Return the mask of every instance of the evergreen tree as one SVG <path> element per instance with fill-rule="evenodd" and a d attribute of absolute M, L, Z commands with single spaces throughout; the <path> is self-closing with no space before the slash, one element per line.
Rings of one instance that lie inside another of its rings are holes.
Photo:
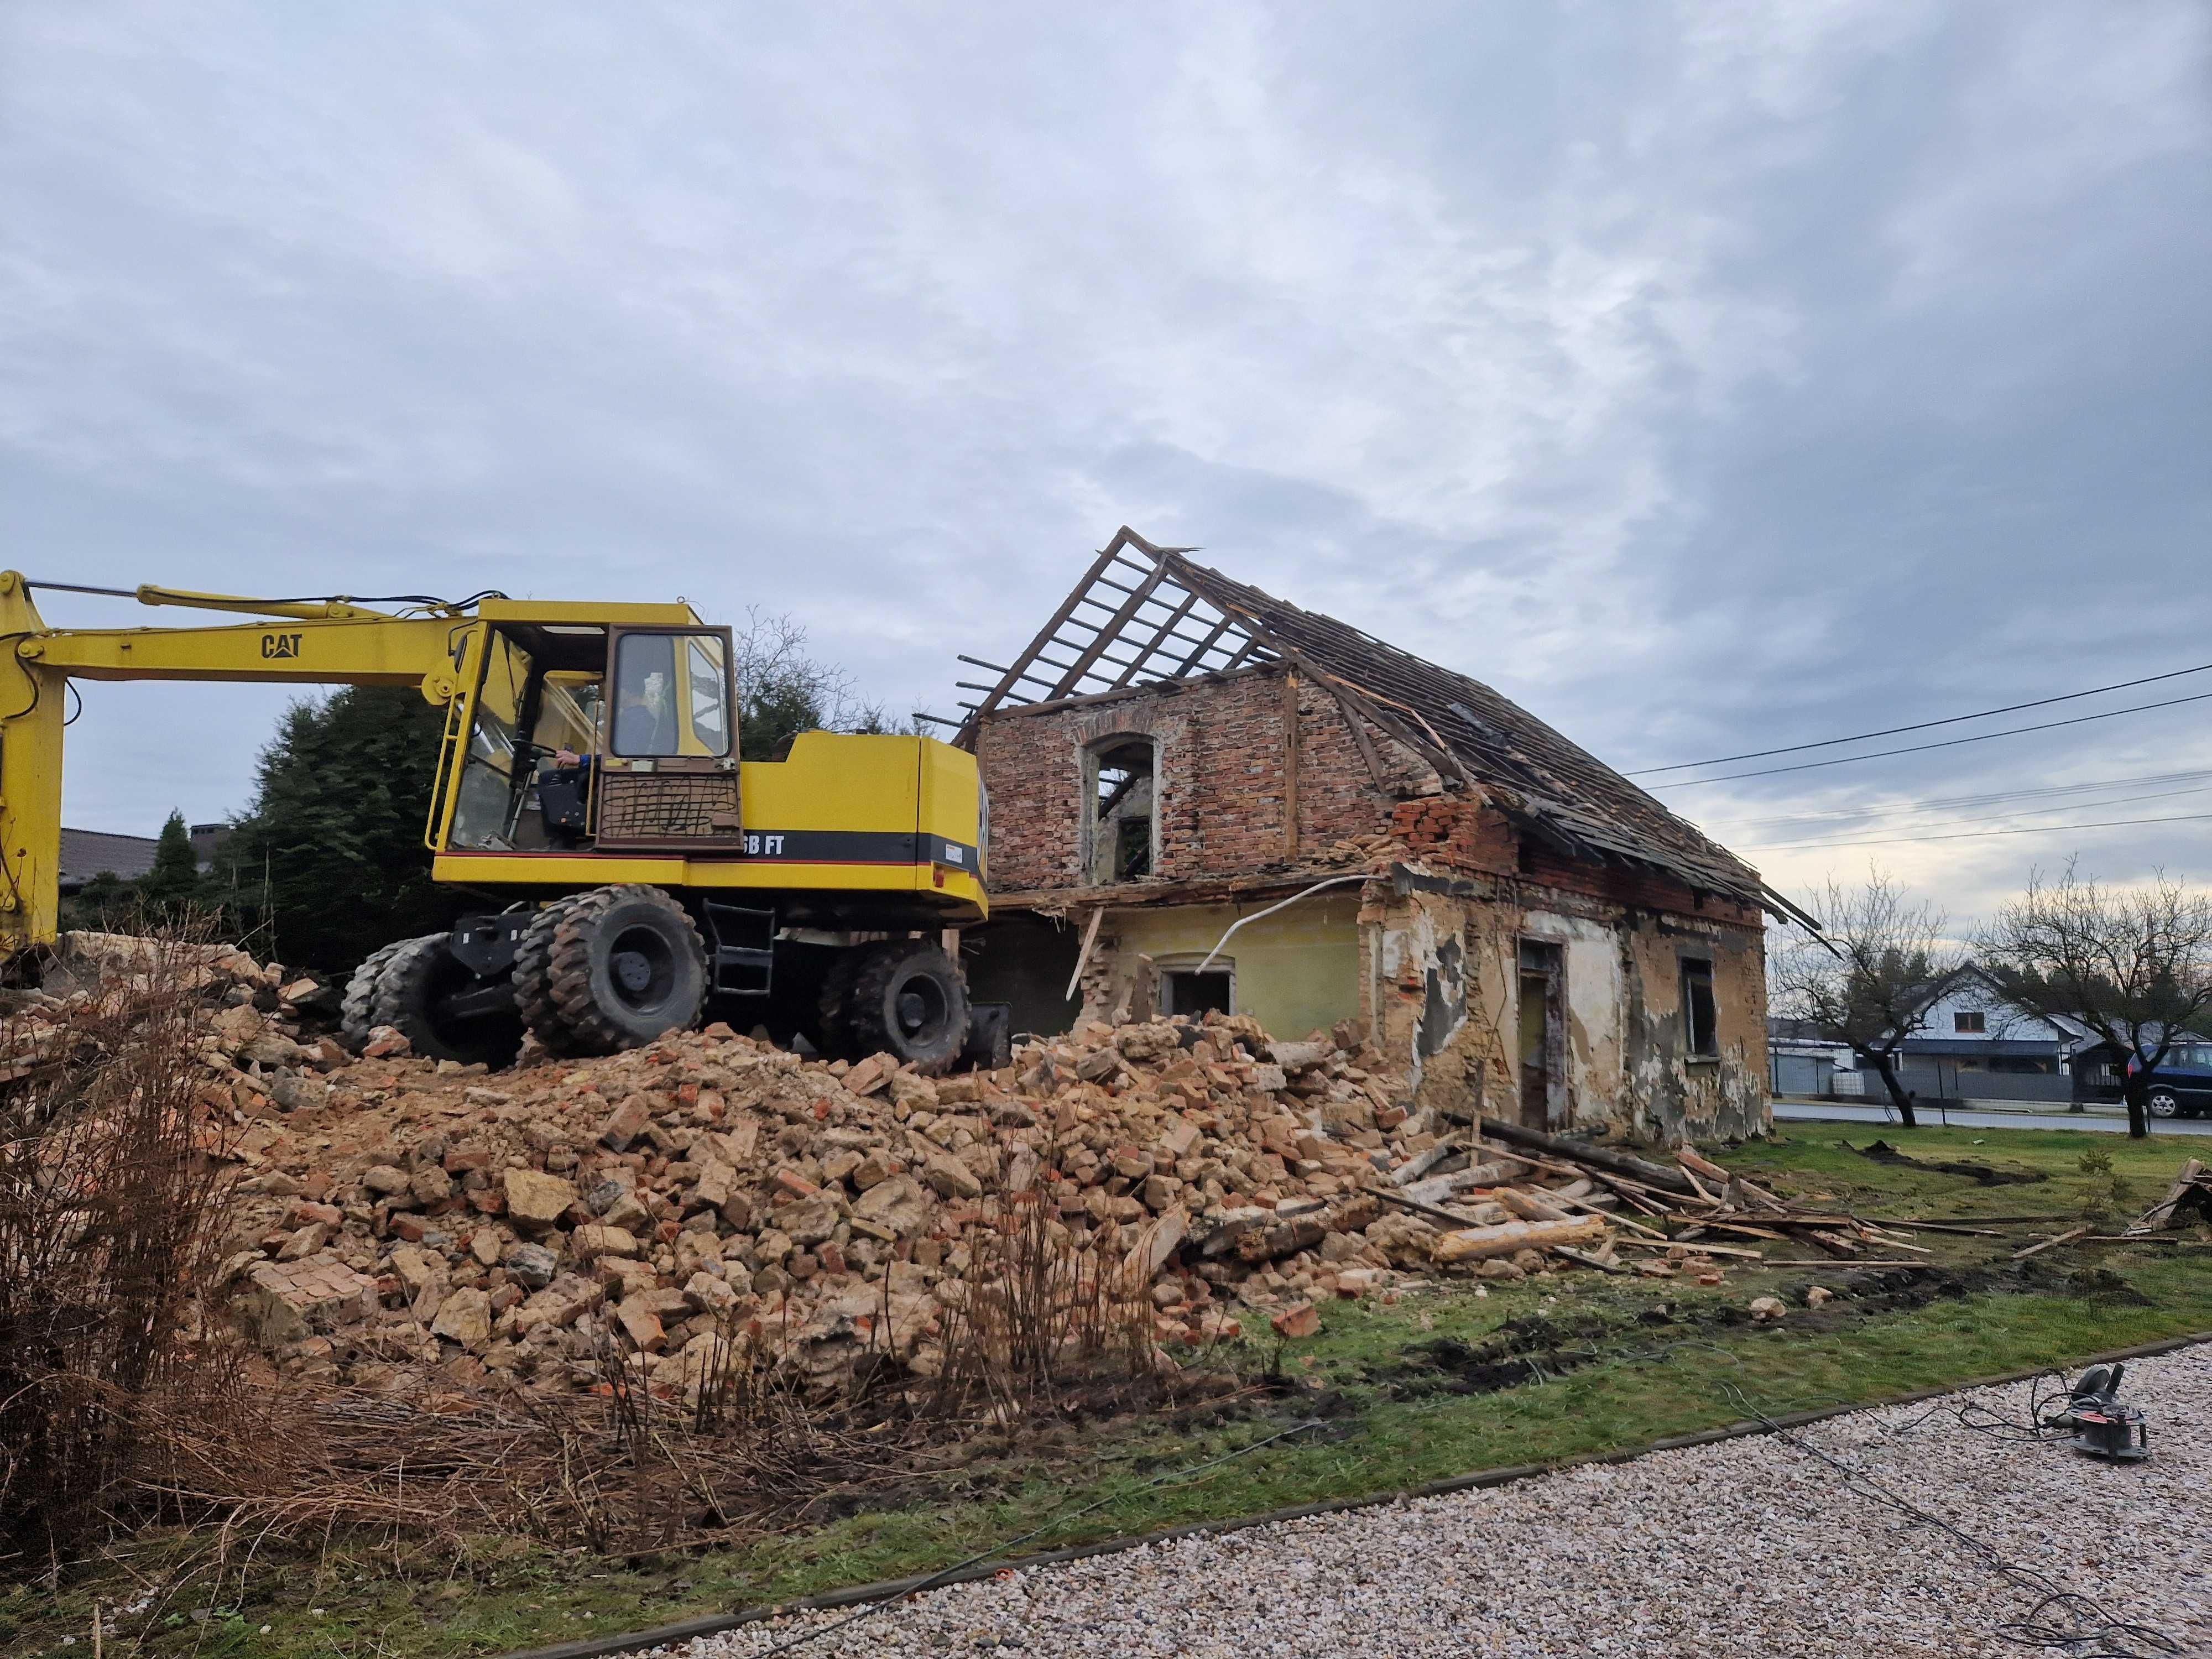
<path fill-rule="evenodd" d="M 258 764 L 256 799 L 225 849 L 222 872 L 228 901 L 244 919 L 269 927 L 268 951 L 283 961 L 344 974 L 371 951 L 391 940 L 443 929 L 472 903 L 469 895 L 434 884 L 423 838 L 445 714 L 411 690 L 360 687 L 294 704 Z"/>
<path fill-rule="evenodd" d="M 202 896 L 203 883 L 187 824 L 180 811 L 173 810 L 162 825 L 151 868 L 137 884 L 137 892 L 149 911 L 158 915 L 186 911 Z"/>

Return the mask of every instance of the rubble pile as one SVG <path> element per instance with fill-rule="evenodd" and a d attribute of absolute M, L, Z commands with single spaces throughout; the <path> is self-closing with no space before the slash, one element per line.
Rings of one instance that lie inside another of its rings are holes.
<path fill-rule="evenodd" d="M 1439 1229 L 1366 1191 L 1392 1167 L 1435 1155 L 1444 1143 L 1412 1123 L 1351 1031 L 1298 1043 L 1273 1042 L 1245 1018 L 1167 1019 L 1024 1044 L 1007 1069 L 929 1079 L 877 1057 L 823 1065 L 715 1025 L 604 1060 L 544 1061 L 497 1074 L 392 1054 L 389 1035 L 328 1073 L 252 1059 L 286 1037 L 280 1018 L 250 1036 L 228 1010 L 204 1059 L 246 1120 L 234 1145 L 243 1163 L 240 1307 L 265 1342 L 301 1367 L 374 1382 L 431 1363 L 548 1387 L 592 1386 L 604 1339 L 618 1329 L 658 1384 L 694 1387 L 732 1324 L 777 1338 L 814 1387 L 834 1394 L 866 1351 L 887 1348 L 923 1376 L 938 1363 L 942 1312 L 963 1301 L 1018 1195 L 1034 1194 L 1083 1279 L 1109 1280 L 1149 1297 L 1156 1339 L 1170 1348 L 1236 1338 L 1255 1318 L 1292 1335 L 1311 1333 L 1315 1299 L 1391 1293 L 1408 1272 L 1427 1272 Z M 1542 1261 L 1492 1267 L 1516 1278 Z"/>
<path fill-rule="evenodd" d="M 191 973 L 203 1006 L 200 1096 L 238 1172 L 234 1249 L 224 1274 L 242 1322 L 295 1372 L 394 1389 L 445 1376 L 560 1390 L 599 1385 L 610 1336 L 659 1388 L 693 1390 L 738 1332 L 766 1341 L 824 1398 L 843 1390 L 864 1354 L 887 1351 L 923 1376 L 942 1363 L 945 1317 L 1000 1261 L 992 1248 L 1022 1205 L 1038 1206 L 1079 1280 L 1149 1299 L 1154 1340 L 1165 1349 L 1318 1328 L 1316 1303 L 1382 1295 L 1440 1273 L 1512 1279 L 1574 1261 L 1614 1272 L 1719 1273 L 1710 1255 L 1644 1226 L 1665 1256 L 1621 1266 L 1609 1212 L 1650 1188 L 1606 1171 L 1504 1148 L 1403 1104 L 1397 1084 L 1351 1024 L 1301 1042 L 1273 1042 L 1249 1018 L 1169 1018 L 1023 1043 L 1008 1068 L 930 1079 L 882 1056 L 822 1064 L 715 1024 L 601 1060 L 533 1058 L 504 1073 L 410 1057 L 399 1034 L 380 1028 L 357 1058 L 302 1021 L 327 994 L 233 950 L 202 947 Z M 134 942 L 76 939 L 73 956 L 127 975 Z M 51 997 L 21 1010 L 11 1028 L 20 1048 L 57 1010 Z"/>

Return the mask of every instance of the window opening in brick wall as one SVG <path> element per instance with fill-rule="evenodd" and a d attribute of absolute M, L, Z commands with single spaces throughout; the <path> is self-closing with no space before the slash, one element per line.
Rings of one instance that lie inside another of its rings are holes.
<path fill-rule="evenodd" d="M 1211 1010 L 1226 1015 L 1233 1012 L 1233 973 L 1228 969 L 1211 968 L 1202 972 L 1193 969 L 1164 969 L 1160 976 L 1161 1012 L 1196 1018 Z"/>
<path fill-rule="evenodd" d="M 1986 1030 L 1985 1012 L 1982 1011 L 1956 1011 L 1954 1014 L 1955 1034 L 1984 1034 Z"/>
<path fill-rule="evenodd" d="M 1088 750 L 1085 841 L 1089 879 L 1097 885 L 1134 880 L 1153 874 L 1156 860 L 1156 744 L 1150 738 L 1116 737 L 1103 740 Z"/>
<path fill-rule="evenodd" d="M 1680 961 L 1682 1001 L 1687 1054 L 1692 1057 L 1717 1058 L 1719 1051 L 1711 962 L 1686 957 Z"/>

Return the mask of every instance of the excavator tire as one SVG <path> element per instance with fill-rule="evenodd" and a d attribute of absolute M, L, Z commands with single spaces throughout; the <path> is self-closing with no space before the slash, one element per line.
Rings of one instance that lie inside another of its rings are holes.
<path fill-rule="evenodd" d="M 885 1051 L 921 1075 L 942 1075 L 959 1057 L 969 1036 L 969 1007 L 966 988 L 954 963 L 939 946 L 926 939 L 882 940 L 859 951 L 861 960 L 844 1002 L 844 1024 L 852 1048 L 860 1054 Z"/>
<path fill-rule="evenodd" d="M 649 884 L 623 884 L 592 890 L 568 902 L 554 929 L 548 976 L 553 1004 L 578 1054 L 609 1054 L 640 1046 L 672 1030 L 690 1027 L 699 1018 L 708 995 L 708 978 L 705 945 L 695 921 L 669 894 Z"/>
<path fill-rule="evenodd" d="M 847 1021 L 851 991 L 870 946 L 839 950 L 825 975 L 817 994 L 816 1025 L 810 1037 L 824 1060 L 856 1060 L 872 1050 L 858 1050 Z"/>
<path fill-rule="evenodd" d="M 406 1036 L 416 1056 L 499 1067 L 511 1064 L 520 1051 L 522 1035 L 521 1021 L 510 1016 L 455 1020 L 441 1012 L 447 996 L 477 982 L 475 975 L 452 954 L 447 934 L 437 933 L 404 941 L 392 951 L 377 981 L 371 1007 L 372 1024 L 391 1025 Z"/>
<path fill-rule="evenodd" d="M 347 1048 L 357 1054 L 366 1044 L 374 1024 L 373 1005 L 378 980 L 392 955 L 411 941 L 402 939 L 380 947 L 360 963 L 349 981 L 342 1002 L 340 1040 Z"/>
<path fill-rule="evenodd" d="M 570 895 L 550 903 L 537 912 L 518 943 L 513 974 L 516 1004 L 525 1024 L 550 1054 L 568 1057 L 580 1053 L 575 1036 L 565 1023 L 553 996 L 551 965 L 556 933 L 560 921 L 584 895 Z"/>

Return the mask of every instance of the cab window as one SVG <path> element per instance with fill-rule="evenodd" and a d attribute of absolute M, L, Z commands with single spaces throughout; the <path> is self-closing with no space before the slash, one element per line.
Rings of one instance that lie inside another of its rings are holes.
<path fill-rule="evenodd" d="M 634 758 L 728 756 L 731 745 L 725 641 L 714 634 L 626 633 L 617 641 L 614 677 L 616 692 L 610 748 L 616 756 Z"/>
<path fill-rule="evenodd" d="M 484 675 L 477 693 L 452 820 L 450 844 L 459 848 L 504 850 L 513 847 L 522 784 L 528 775 L 518 738 L 524 721 L 532 665 L 529 654 L 504 633 L 494 631 L 488 638 Z"/>

